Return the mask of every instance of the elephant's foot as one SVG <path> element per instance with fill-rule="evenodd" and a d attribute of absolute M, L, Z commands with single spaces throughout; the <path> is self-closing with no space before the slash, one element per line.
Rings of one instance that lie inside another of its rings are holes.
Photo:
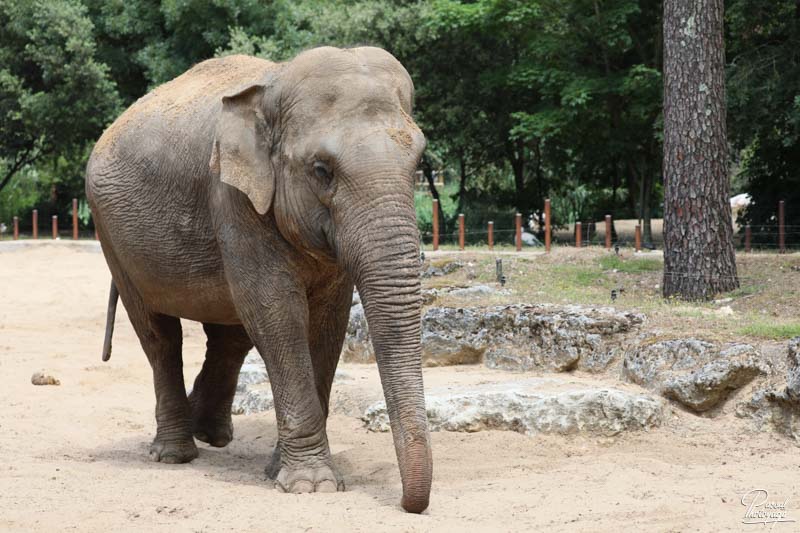
<path fill-rule="evenodd" d="M 192 438 L 177 440 L 169 440 L 157 437 L 150 446 L 149 456 L 152 460 L 158 462 L 173 464 L 187 463 L 198 457 L 198 450 Z"/>
<path fill-rule="evenodd" d="M 323 464 L 290 466 L 286 465 L 282 466 L 275 479 L 275 486 L 279 492 L 292 493 L 335 492 L 345 490 L 344 483 L 331 465 Z"/>
<path fill-rule="evenodd" d="M 192 414 L 192 432 L 195 438 L 200 441 L 215 447 L 223 447 L 230 443 L 233 437 L 233 425 L 229 406 L 225 409 L 220 409 L 218 406 L 212 409 L 207 408 L 205 403 L 193 397 L 194 393 L 189 397 Z"/>

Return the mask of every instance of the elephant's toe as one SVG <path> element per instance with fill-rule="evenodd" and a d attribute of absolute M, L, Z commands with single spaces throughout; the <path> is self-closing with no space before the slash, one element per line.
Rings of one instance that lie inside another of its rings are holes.
<path fill-rule="evenodd" d="M 215 428 L 196 428 L 193 434 L 196 439 L 215 447 L 224 447 L 232 441 L 232 429 L 227 427 L 217 427 Z"/>
<path fill-rule="evenodd" d="M 198 451 L 196 446 L 192 440 L 176 442 L 157 440 L 152 443 L 149 452 L 150 459 L 156 462 L 171 464 L 176 464 L 187 463 L 198 457 Z"/>
<path fill-rule="evenodd" d="M 275 483 L 278 492 L 293 493 L 332 492 L 344 491 L 344 484 L 332 467 L 328 465 L 320 465 L 322 466 L 311 467 L 291 468 L 283 466 L 277 476 Z"/>

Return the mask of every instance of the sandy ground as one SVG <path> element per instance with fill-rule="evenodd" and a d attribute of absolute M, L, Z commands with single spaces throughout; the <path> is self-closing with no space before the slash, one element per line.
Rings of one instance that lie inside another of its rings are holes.
<path fill-rule="evenodd" d="M 274 412 L 235 418 L 235 439 L 226 449 L 213 449 L 200 444 L 200 457 L 188 465 L 166 465 L 149 462 L 146 451 L 155 429 L 153 391 L 149 367 L 122 309 L 118 314 L 113 357 L 109 363 L 100 363 L 100 352 L 109 277 L 102 255 L 88 247 L 74 248 L 65 243 L 14 246 L 0 243 L 0 531 L 385 531 L 620 531 L 762 531 L 764 525 L 744 525 L 743 495 L 754 488 L 768 490 L 770 501 L 788 501 L 788 517 L 800 520 L 800 450 L 778 435 L 752 432 L 729 412 L 712 422 L 674 409 L 666 426 L 646 433 L 633 433 L 614 438 L 527 436 L 509 432 L 433 433 L 435 476 L 430 509 L 420 516 L 406 514 L 399 508 L 400 484 L 390 435 L 367 432 L 356 417 L 336 413 L 328 423 L 334 458 L 346 481 L 349 491 L 336 494 L 288 495 L 277 493 L 262 473 L 276 439 Z M 512 378 L 485 369 L 426 369 L 426 381 L 432 385 Z M 201 365 L 204 339 L 197 324 L 185 323 L 184 359 L 187 384 L 192 382 Z M 361 386 L 375 390 L 378 372 L 372 367 L 345 368 Z M 61 380 L 61 386 L 34 387 L 29 380 L 36 370 L 46 370 Z M 334 402 L 343 402 L 349 381 L 337 382 Z M 799 523 L 774 524 L 774 531 L 798 531 Z"/>

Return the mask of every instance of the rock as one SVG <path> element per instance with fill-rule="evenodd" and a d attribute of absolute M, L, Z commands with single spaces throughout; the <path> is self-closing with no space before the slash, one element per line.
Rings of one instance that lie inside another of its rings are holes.
<path fill-rule="evenodd" d="M 523 231 L 521 234 L 522 245 L 526 246 L 542 246 L 541 242 L 531 233 Z M 515 244 L 516 242 L 516 236 L 515 238 Z"/>
<path fill-rule="evenodd" d="M 794 440 L 796 445 L 800 446 L 800 374 L 800 337 L 795 337 L 789 341 L 787 349 L 786 382 L 772 379 L 766 385 L 756 388 L 749 400 L 740 402 L 736 406 L 735 414 L 739 417 L 752 419 L 757 429 L 768 427 Z"/>
<path fill-rule="evenodd" d="M 31 378 L 31 383 L 38 386 L 49 385 L 53 385 L 57 386 L 60 385 L 60 381 L 51 375 L 40 372 L 35 372 Z"/>
<path fill-rule="evenodd" d="M 422 356 L 423 366 L 443 366 L 463 364 L 476 364 L 480 362 L 486 348 L 479 334 L 472 333 L 479 329 L 480 319 L 477 313 L 472 309 L 436 308 L 427 309 L 422 320 Z"/>
<path fill-rule="evenodd" d="M 552 433 L 564 435 L 582 433 L 612 436 L 626 430 L 646 429 L 660 425 L 664 412 L 663 401 L 646 394 L 633 393 L 615 388 L 571 384 L 569 388 L 548 391 L 545 385 L 554 380 L 530 379 L 510 383 L 483 385 L 449 391 L 431 391 L 426 394 L 427 413 L 430 430 L 469 432 L 492 430 L 514 431 L 525 434 Z M 368 429 L 375 431 L 388 431 L 390 427 L 385 402 L 378 402 L 367 409 L 362 417 Z"/>
<path fill-rule="evenodd" d="M 361 299 L 359 294 L 357 290 L 354 290 L 353 295 L 351 306 L 361 304 Z"/>
<path fill-rule="evenodd" d="M 264 362 L 256 352 L 258 358 L 256 362 L 248 361 L 249 357 L 247 358 L 241 368 L 238 379 L 237 386 L 237 392 L 245 391 L 249 386 L 267 383 L 269 380 Z"/>
<path fill-rule="evenodd" d="M 770 428 L 793 439 L 796 445 L 800 446 L 800 403 L 787 394 L 786 390 L 778 391 L 772 388 L 767 387 L 757 389 L 749 400 L 737 403 L 735 410 L 736 416 L 742 418 L 751 418 L 757 430 Z"/>
<path fill-rule="evenodd" d="M 470 287 L 460 288 L 452 290 L 448 293 L 451 296 L 463 297 L 487 295 L 495 294 L 497 290 L 489 286 L 485 285 L 476 285 Z"/>
<path fill-rule="evenodd" d="M 464 267 L 464 263 L 460 261 L 444 260 L 437 261 L 431 261 L 429 265 L 421 271 L 421 277 L 426 278 L 442 276 L 447 275 Z"/>
<path fill-rule="evenodd" d="M 483 324 L 486 331 L 482 337 L 491 336 L 491 342 L 484 356 L 487 367 L 516 371 L 542 370 L 565 371 L 577 368 L 592 372 L 602 371 L 616 358 L 623 353 L 622 345 L 627 338 L 627 334 L 640 325 L 644 319 L 642 315 L 620 312 L 613 309 L 578 306 L 541 305 L 527 305 L 501 306 L 487 310 Z"/>
<path fill-rule="evenodd" d="M 371 341 L 369 337 L 366 317 L 364 312 L 363 305 L 359 303 L 352 306 L 344 344 L 341 356 L 342 362 L 369 363 L 375 362 L 374 352 Z"/>
<path fill-rule="evenodd" d="M 752 346 L 745 344 L 734 344 L 721 348 L 710 343 L 694 339 L 675 339 L 637 346 L 627 352 L 624 358 L 622 372 L 626 379 L 675 400 L 697 412 L 707 411 L 723 403 L 733 391 L 744 386 L 766 370 L 760 363 L 760 354 Z"/>
<path fill-rule="evenodd" d="M 234 398 L 231 411 L 233 415 L 247 415 L 266 411 L 272 409 L 274 405 L 272 392 L 270 387 L 250 388 L 241 392 L 237 392 Z"/>
<path fill-rule="evenodd" d="M 791 398 L 800 401 L 800 335 L 790 340 L 788 344 L 788 367 L 786 393 Z"/>
<path fill-rule="evenodd" d="M 643 315 L 620 312 L 613 309 L 596 307 L 517 304 L 502 306 L 457 308 L 451 307 L 430 307 L 422 316 L 422 357 L 424 366 L 440 366 L 460 364 L 477 364 L 483 360 L 488 367 L 516 371 L 526 371 L 536 369 L 562 371 L 578 368 L 593 372 L 603 371 L 615 358 L 623 354 L 622 346 L 629 334 L 643 322 Z M 345 362 L 374 362 L 374 356 L 362 306 L 353 306 L 342 358 Z M 477 286 L 465 294 L 496 292 L 491 287 Z"/>

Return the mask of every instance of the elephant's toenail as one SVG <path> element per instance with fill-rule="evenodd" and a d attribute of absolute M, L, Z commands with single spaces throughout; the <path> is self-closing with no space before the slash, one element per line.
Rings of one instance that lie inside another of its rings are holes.
<path fill-rule="evenodd" d="M 307 480 L 298 480 L 293 484 L 291 492 L 296 494 L 305 493 L 309 493 L 314 492 L 314 484 Z"/>
<path fill-rule="evenodd" d="M 337 492 L 337 483 L 331 480 L 323 480 L 317 483 L 316 490 L 318 492 Z"/>

